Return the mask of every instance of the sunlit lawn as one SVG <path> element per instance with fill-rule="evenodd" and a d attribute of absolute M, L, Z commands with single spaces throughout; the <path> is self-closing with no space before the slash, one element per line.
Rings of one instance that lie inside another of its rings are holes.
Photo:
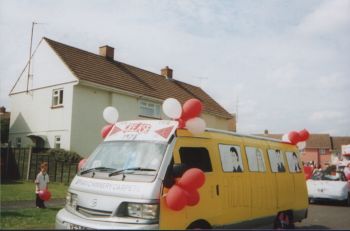
<path fill-rule="evenodd" d="M 14 229 L 18 230 L 25 229 L 55 229 L 55 217 L 60 208 L 61 207 L 52 207 L 54 208 L 40 209 L 35 208 L 15 209 L 1 209 L 1 218 L 0 225 L 1 223 L 0 229 Z"/>
<path fill-rule="evenodd" d="M 14 182 L 2 183 L 1 186 L 1 203 L 10 201 L 27 200 L 34 200 L 35 198 L 35 186 L 34 182 L 30 181 L 12 181 Z M 66 193 L 68 188 L 68 186 L 62 183 L 58 183 L 54 182 L 53 183 L 49 183 L 49 192 L 50 190 L 52 197 L 50 198 L 65 198 Z"/>
<path fill-rule="evenodd" d="M 5 204 L 9 202 L 22 201 L 32 201 L 33 208 L 25 208 L 28 206 L 24 204 L 23 208 L 11 209 L 7 209 L 1 206 L 1 210 L 0 229 L 54 229 L 55 223 L 55 217 L 57 213 L 61 207 L 50 207 L 46 209 L 38 209 L 34 207 L 35 203 L 35 186 L 33 182 L 25 181 L 17 181 L 15 182 L 1 183 L 1 205 Z M 68 187 L 67 185 L 60 183 L 50 183 L 49 190 L 52 195 L 52 199 L 57 198 L 65 198 Z"/>

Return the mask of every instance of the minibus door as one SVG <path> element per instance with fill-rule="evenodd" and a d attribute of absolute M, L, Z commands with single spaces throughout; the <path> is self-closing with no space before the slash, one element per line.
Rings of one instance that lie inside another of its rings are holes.
<path fill-rule="evenodd" d="M 215 175 L 215 164 L 211 161 L 216 161 L 214 155 L 211 155 L 212 151 L 209 144 L 206 139 L 198 139 L 187 137 L 178 138 L 178 141 L 174 149 L 174 164 L 184 164 L 187 169 L 194 168 L 199 168 L 205 173 L 205 183 L 198 191 L 200 195 L 200 200 L 198 204 L 194 206 L 187 206 L 182 210 L 174 213 L 183 213 L 185 217 L 182 215 L 178 216 L 182 219 L 183 217 L 185 225 L 181 228 L 186 228 L 193 222 L 197 220 L 203 219 L 212 225 L 216 223 L 216 218 L 220 216 L 221 212 L 220 209 L 221 203 L 219 199 L 219 192 L 217 191 L 218 183 L 218 178 L 216 173 Z M 177 222 L 179 222 L 177 215 L 176 217 Z"/>

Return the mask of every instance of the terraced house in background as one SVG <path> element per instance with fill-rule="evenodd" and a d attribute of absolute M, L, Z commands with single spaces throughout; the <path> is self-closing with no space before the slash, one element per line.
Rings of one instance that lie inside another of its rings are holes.
<path fill-rule="evenodd" d="M 332 164 L 337 164 L 340 160 L 350 161 L 350 154 L 342 153 L 342 146 L 350 144 L 350 136 L 332 136 L 326 133 L 324 134 L 310 134 L 309 138 L 306 142 L 306 146 L 304 150 L 301 150 L 301 159 L 304 163 L 313 162 L 316 166 L 321 165 L 322 169 Z M 266 129 L 265 134 L 261 135 L 262 136 L 278 139 L 282 139 L 283 134 L 269 134 Z"/>
<path fill-rule="evenodd" d="M 177 80 L 173 78 L 173 70 L 167 66 L 161 70 L 160 74 L 153 73 L 115 60 L 113 47 L 103 46 L 99 48 L 99 55 L 89 52 L 43 37 L 28 63 L 10 92 L 11 108 L 10 132 L 9 136 L 12 146 L 21 147 L 32 145 L 37 147 L 58 148 L 74 151 L 83 156 L 87 156 L 101 140 L 100 133 L 101 128 L 106 124 L 102 117 L 103 109 L 108 106 L 115 106 L 119 112 L 119 121 L 125 120 L 150 118 L 155 119 L 162 119 L 166 118 L 161 109 L 162 102 L 169 97 L 176 98 L 182 103 L 191 98 L 197 98 L 203 102 L 204 110 L 202 117 L 206 122 L 208 127 L 227 130 L 235 131 L 235 123 L 234 116 L 229 113 L 204 91 L 200 88 Z"/>

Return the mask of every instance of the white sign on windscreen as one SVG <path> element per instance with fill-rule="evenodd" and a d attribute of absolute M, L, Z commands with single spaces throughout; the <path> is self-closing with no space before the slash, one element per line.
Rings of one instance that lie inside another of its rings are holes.
<path fill-rule="evenodd" d="M 170 120 L 136 120 L 132 121 L 126 121 L 118 122 L 114 125 L 109 133 L 105 139 L 105 141 L 126 140 L 134 140 L 167 142 L 174 133 L 178 126 L 178 122 Z"/>

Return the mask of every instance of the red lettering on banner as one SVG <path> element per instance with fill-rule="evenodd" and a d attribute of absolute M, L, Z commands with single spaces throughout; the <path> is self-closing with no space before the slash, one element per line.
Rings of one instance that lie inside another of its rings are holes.
<path fill-rule="evenodd" d="M 123 131 L 124 133 L 131 132 L 144 133 L 144 134 L 148 133 L 151 128 L 151 125 L 150 124 L 138 123 L 133 123 L 135 124 L 131 124 L 127 125 Z"/>

